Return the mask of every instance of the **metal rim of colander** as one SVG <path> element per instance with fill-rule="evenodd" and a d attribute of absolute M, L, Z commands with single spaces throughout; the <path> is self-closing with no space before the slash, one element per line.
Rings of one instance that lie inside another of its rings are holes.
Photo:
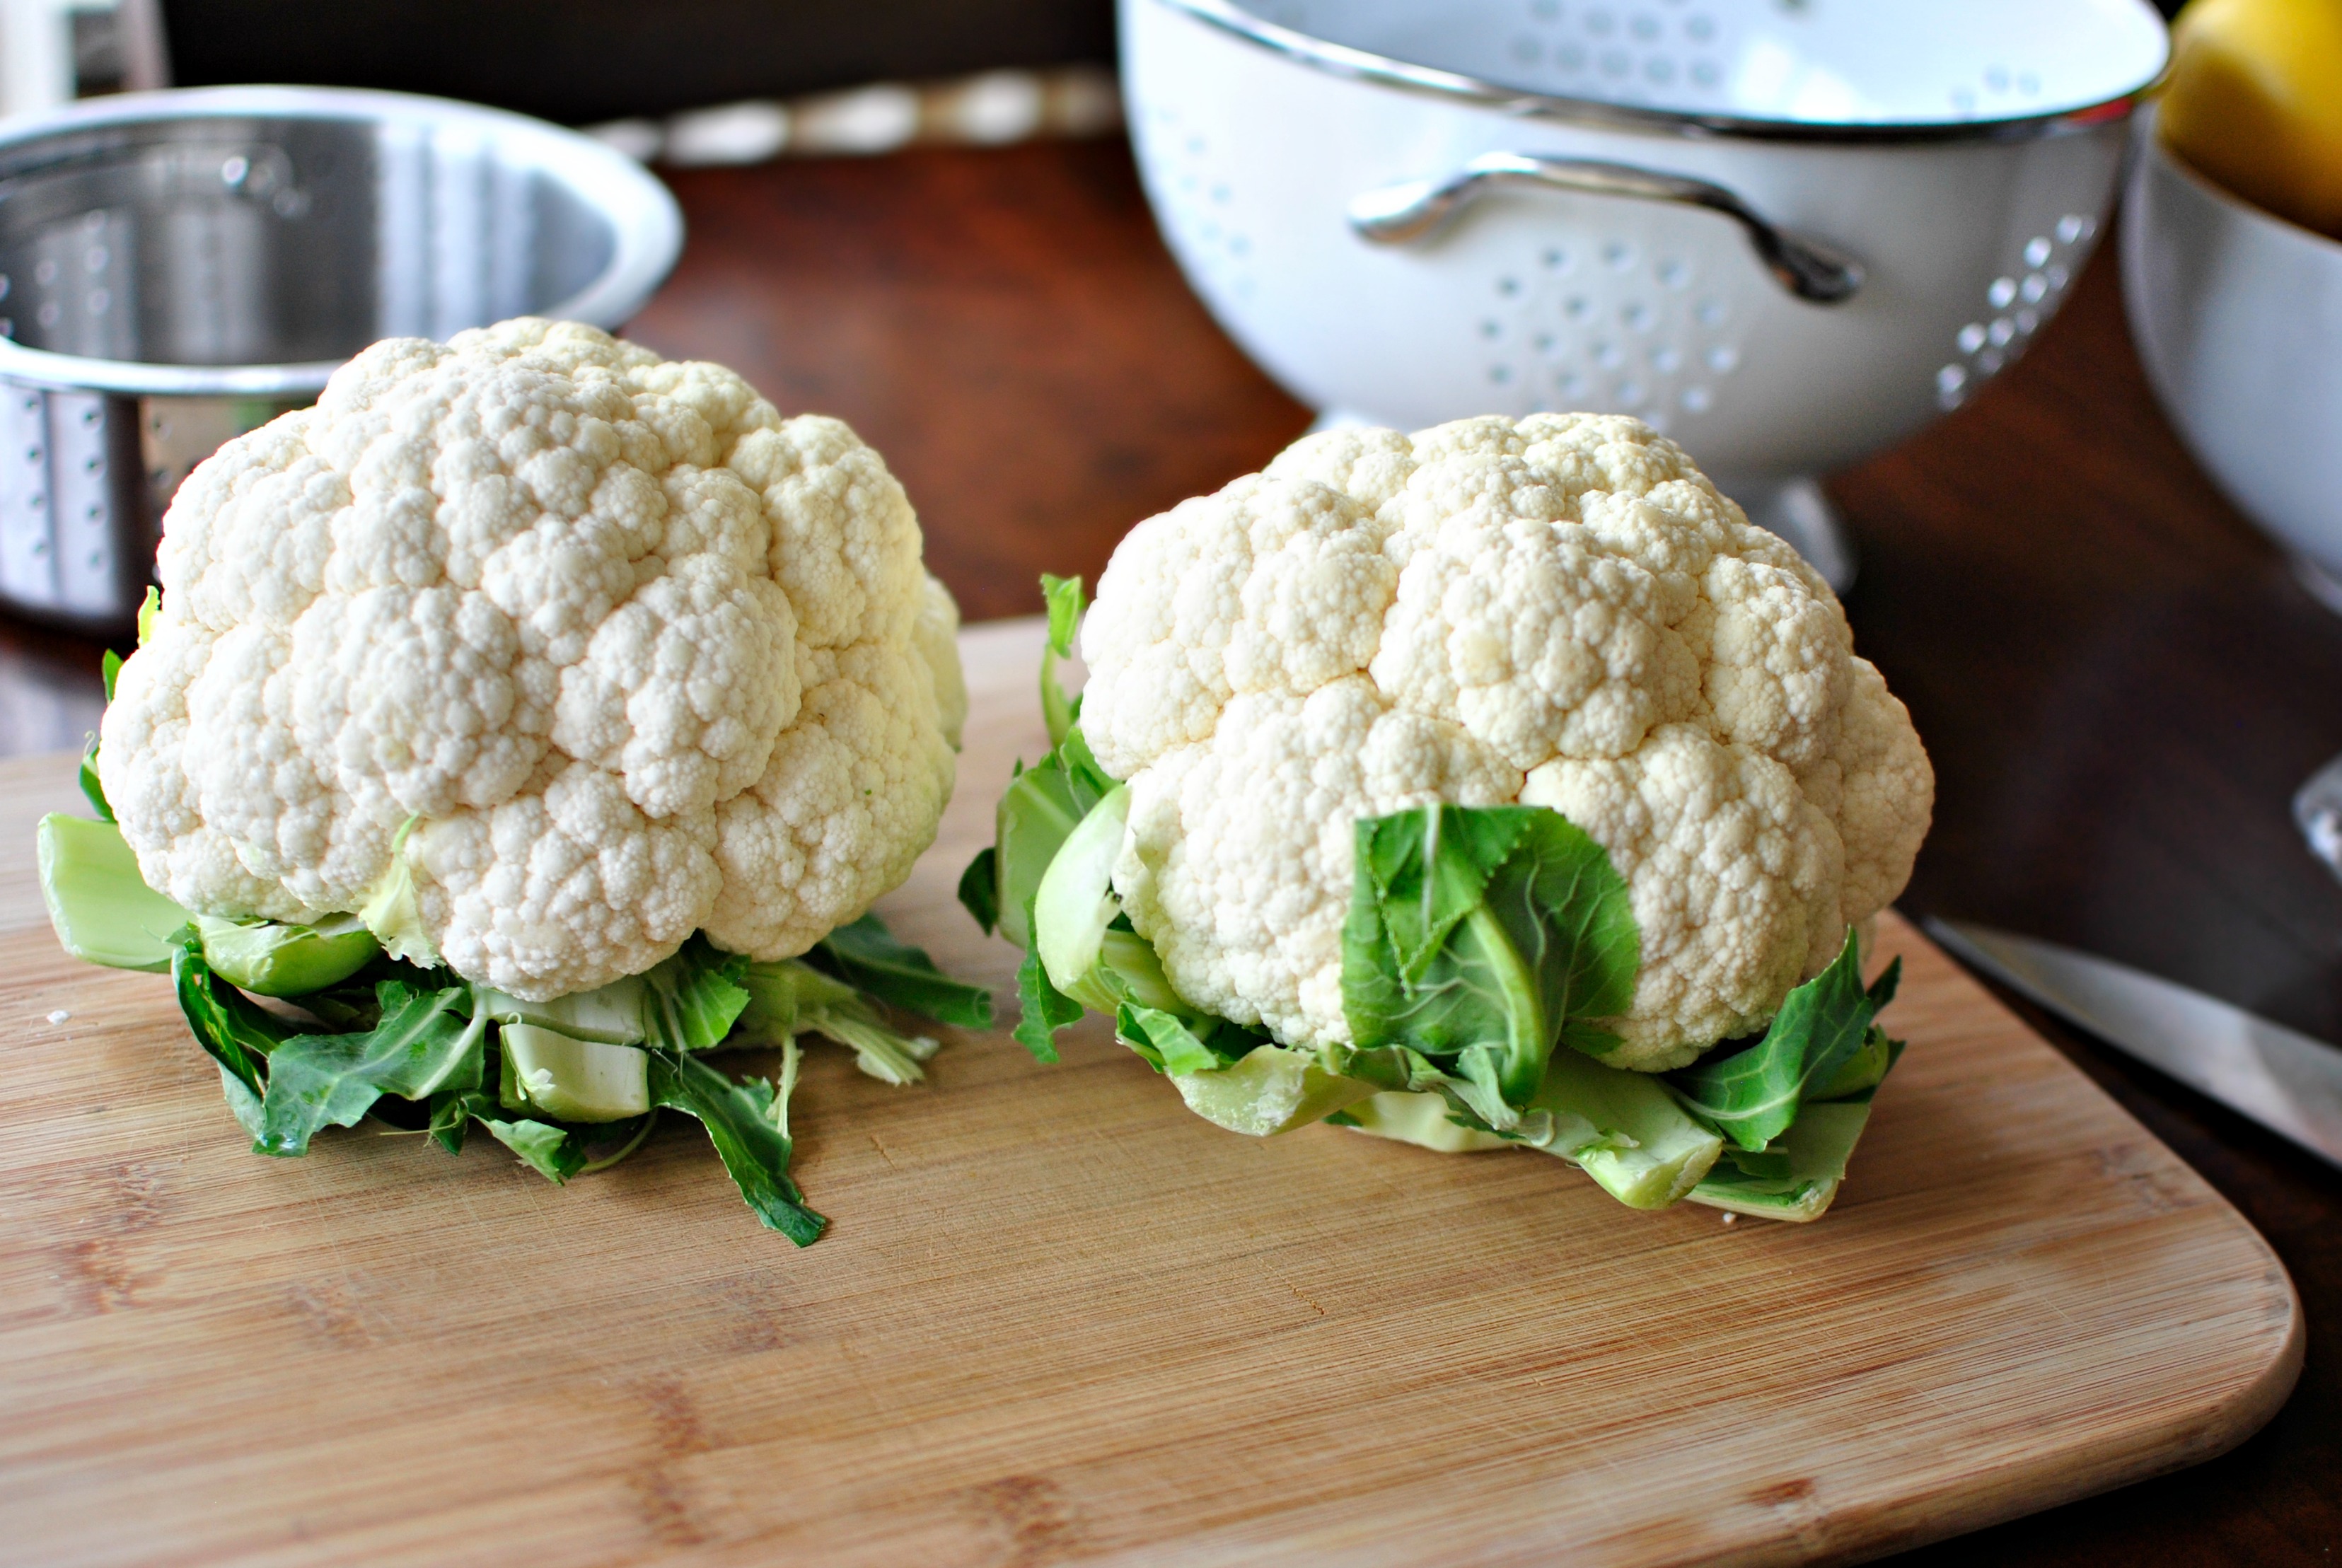
<path fill-rule="evenodd" d="M 666 188 L 638 163 L 592 138 L 531 117 L 455 100 L 386 91 L 288 86 L 226 86 L 131 94 L 85 101 L 0 127 L 0 156 L 28 143 L 80 131 L 167 120 L 252 115 L 472 128 L 495 140 L 527 165 L 561 179 L 612 223 L 614 244 L 610 261 L 586 286 L 538 314 L 614 327 L 636 311 L 672 268 L 682 245 L 681 210 Z M 345 360 L 267 365 L 182 365 L 93 358 L 54 353 L 0 337 L 0 378 L 50 388 L 100 391 L 136 396 L 260 397 L 315 394 Z"/>
<path fill-rule="evenodd" d="M 1923 144 L 2020 141 L 2084 131 L 2125 118 L 2162 83 L 2169 68 L 2168 48 L 2155 75 L 2129 90 L 2096 103 L 2031 115 L 1963 120 L 1841 123 L 1785 120 L 1647 107 L 1507 86 L 1472 75 L 1419 65 L 1320 38 L 1256 16 L 1231 0 L 1157 0 L 1161 4 L 1282 55 L 1329 74 L 1489 108 L 1511 115 L 1690 138 L 1722 138 L 1835 145 Z"/>

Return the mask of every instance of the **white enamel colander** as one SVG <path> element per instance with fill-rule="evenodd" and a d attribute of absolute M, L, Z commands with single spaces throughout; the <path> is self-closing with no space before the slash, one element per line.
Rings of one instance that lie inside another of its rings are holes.
<path fill-rule="evenodd" d="M 1156 215 L 1188 278 L 1226 328 L 1275 378 L 1326 415 L 1414 428 L 1470 414 L 1577 409 L 1632 413 L 1673 435 L 1757 517 L 1787 533 L 1834 579 L 1851 571 L 1810 478 L 1894 442 L 1963 400 L 2017 356 L 2061 300 L 2100 231 L 2124 154 L 2124 120 L 2167 63 L 2167 31 L 2145 0 L 1121 0 L 1124 77 L 1138 162 Z"/>

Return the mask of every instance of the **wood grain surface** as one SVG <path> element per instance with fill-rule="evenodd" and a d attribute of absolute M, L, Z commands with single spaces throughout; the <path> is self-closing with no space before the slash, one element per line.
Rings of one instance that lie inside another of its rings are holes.
<path fill-rule="evenodd" d="M 888 1090 L 816 1048 L 796 1114 L 802 1183 L 836 1227 L 805 1252 L 753 1224 L 696 1128 L 674 1118 L 626 1165 L 555 1190 L 481 1140 L 457 1160 L 372 1126 L 326 1137 L 299 1162 L 249 1155 L 160 978 L 79 966 L 23 915 L 28 818 L 72 794 L 63 756 L 0 768 L 0 1559 L 56 1563 L 1761 1563 L 1860 1558 L 2198 1461 L 2240 1440 L 2280 1404 L 2300 1365 L 2299 1305 L 2277 1257 L 2212 1189 L 1898 920 L 1881 934 L 1909 970 L 1889 1021 L 1910 1039 L 1834 1212 L 1808 1227 L 1621 1209 L 1560 1161 L 1523 1153 L 1445 1157 L 1320 1127 L 1256 1142 L 1209 1127 L 1091 1019 L 1054 1069 L 1036 1066 L 1005 1035 L 953 1034 L 926 1087 Z M 1037 627 L 1012 622 L 966 635 L 975 713 L 958 793 L 938 844 L 884 912 L 954 970 L 1006 985 L 1015 954 L 978 934 L 950 896 L 1013 756 L 1041 749 L 1032 684 Z"/>

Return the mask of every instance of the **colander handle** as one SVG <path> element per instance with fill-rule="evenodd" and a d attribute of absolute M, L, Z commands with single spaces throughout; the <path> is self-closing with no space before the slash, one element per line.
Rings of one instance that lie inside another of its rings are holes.
<path fill-rule="evenodd" d="M 1476 156 L 1445 179 L 1405 182 L 1365 193 L 1351 201 L 1346 213 L 1353 230 L 1371 243 L 1398 246 L 1431 237 L 1446 228 L 1466 205 L 1490 190 L 1526 186 L 1670 203 L 1714 211 L 1740 224 L 1760 261 L 1781 285 L 1803 300 L 1824 305 L 1845 302 L 1861 288 L 1866 275 L 1859 262 L 1820 242 L 1803 237 L 1769 222 L 1726 187 L 1693 178 L 1600 161 L 1497 152 Z"/>

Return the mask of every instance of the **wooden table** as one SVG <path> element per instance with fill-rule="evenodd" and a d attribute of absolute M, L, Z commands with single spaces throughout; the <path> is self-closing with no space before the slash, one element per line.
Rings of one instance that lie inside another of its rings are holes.
<path fill-rule="evenodd" d="M 1860 643 L 1909 704 L 1939 771 L 1937 824 L 1902 907 L 1986 920 L 2105 952 L 2329 1037 L 2342 1039 L 2342 893 L 2293 835 L 2286 804 L 2298 780 L 2342 744 L 2342 633 L 2195 468 L 2150 402 L 2125 330 L 2107 249 L 2031 356 L 1957 416 L 1834 484 L 1864 556 L 1848 605 Z M 1089 144 L 678 175 L 692 235 L 681 267 L 633 331 L 665 354 L 724 359 L 782 403 L 840 414 L 886 453 L 921 511 L 934 563 L 973 620 L 1036 610 L 1038 571 L 1096 573 L 1130 523 L 1262 464 L 1308 421 L 1216 333 L 1160 247 L 1122 149 Z M 2290 1403 L 2261 1434 L 2208 1465 L 1914 1554 L 1907 1562 L 2282 1563 L 2325 1560 L 2342 1534 L 2342 1174 L 2086 1040 L 2046 1024 L 2044 1031 L 2237 1203 L 2284 1257 L 2308 1310 L 2308 1366 Z M 14 628 L 0 633 L 0 751 L 75 743 L 95 706 L 95 646 Z"/>

